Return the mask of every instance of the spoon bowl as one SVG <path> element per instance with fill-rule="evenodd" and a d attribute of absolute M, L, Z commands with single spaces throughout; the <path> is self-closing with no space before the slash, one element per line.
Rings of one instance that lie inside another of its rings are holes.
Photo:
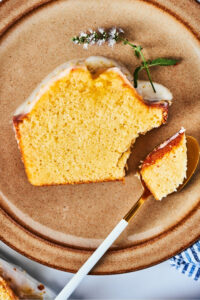
<path fill-rule="evenodd" d="M 182 190 L 184 186 L 188 183 L 195 171 L 198 165 L 200 156 L 200 147 L 198 142 L 194 137 L 190 136 L 186 136 L 187 144 L 187 168 L 186 177 L 181 185 L 178 187 L 176 192 L 178 192 Z M 124 217 L 124 218 L 127 222 L 131 222 L 130 221 L 137 212 L 138 210 L 149 196 L 151 195 L 151 193 L 148 189 L 145 183 L 141 177 L 142 186 L 143 184 L 144 190 L 142 195 L 139 199 L 128 212 Z"/>
<path fill-rule="evenodd" d="M 181 185 L 177 188 L 177 192 L 178 192 L 183 189 L 183 188 L 188 182 L 191 178 L 195 171 L 198 165 L 200 156 L 200 146 L 198 142 L 194 137 L 190 136 L 186 136 L 187 144 L 187 170 L 186 177 Z"/>

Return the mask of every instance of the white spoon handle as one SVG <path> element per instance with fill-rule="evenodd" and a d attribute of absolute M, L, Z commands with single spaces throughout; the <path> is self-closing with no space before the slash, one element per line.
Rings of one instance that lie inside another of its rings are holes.
<path fill-rule="evenodd" d="M 55 300 L 65 300 L 69 298 L 69 297 L 73 292 L 82 280 L 91 270 L 99 260 L 123 231 L 126 227 L 127 227 L 128 223 L 126 220 L 122 219 L 115 227 L 107 237 L 94 252 L 78 271 L 72 278 L 59 294 L 56 298 Z"/>

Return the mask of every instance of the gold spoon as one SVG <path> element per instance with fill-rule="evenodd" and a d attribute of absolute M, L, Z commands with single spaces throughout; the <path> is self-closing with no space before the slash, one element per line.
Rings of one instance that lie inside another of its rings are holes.
<path fill-rule="evenodd" d="M 144 184 L 144 190 L 142 195 L 139 199 L 124 217 L 115 227 L 107 237 L 100 245 L 83 265 L 79 270 L 58 295 L 55 300 L 65 300 L 69 297 L 79 284 L 82 280 L 91 270 L 112 244 L 119 236 L 127 226 L 130 221 L 142 205 L 151 194 Z M 180 191 L 188 182 L 190 180 L 196 169 L 199 161 L 200 151 L 200 147 L 196 139 L 191 136 L 187 136 L 187 171 L 186 178 L 183 183 L 179 187 L 177 191 Z"/>
<path fill-rule="evenodd" d="M 200 147 L 198 142 L 194 137 L 190 136 L 186 136 L 187 144 L 187 170 L 186 177 L 183 183 L 178 187 L 176 192 L 178 192 L 183 189 L 183 188 L 188 182 L 190 180 L 196 169 L 199 161 L 200 153 Z M 139 199 L 129 211 L 125 216 L 124 218 L 128 223 L 136 213 L 141 206 L 145 201 L 151 194 L 151 193 L 148 189 L 143 181 L 142 182 L 144 189 L 142 196 Z"/>

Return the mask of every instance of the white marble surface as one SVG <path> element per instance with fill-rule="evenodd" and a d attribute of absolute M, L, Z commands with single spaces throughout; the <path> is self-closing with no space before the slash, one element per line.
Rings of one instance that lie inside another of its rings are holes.
<path fill-rule="evenodd" d="M 156 266 L 143 270 L 126 274 L 119 275 L 99 276 L 87 276 L 72 296 L 73 299 L 157 299 L 161 300 L 168 299 L 200 299 L 200 282 L 197 282 L 181 274 L 169 265 L 169 261 L 167 261 Z M 52 269 L 30 260 L 14 251 L 0 241 L 0 254 L 3 254 L 10 261 L 21 266 L 33 276 L 37 279 L 51 288 L 56 292 L 59 292 L 73 275 L 72 274 Z"/>

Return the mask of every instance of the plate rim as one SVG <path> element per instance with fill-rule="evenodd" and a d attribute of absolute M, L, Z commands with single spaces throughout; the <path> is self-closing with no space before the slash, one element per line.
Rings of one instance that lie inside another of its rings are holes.
<path fill-rule="evenodd" d="M 4 230 L 0 234 L 0 238 L 3 242 L 16 251 L 29 258 L 43 264 L 53 268 L 70 272 L 75 272 L 91 254 L 93 250 L 84 249 L 67 245 L 63 246 L 57 242 L 51 241 L 33 232 L 17 222 L 16 220 L 0 207 L 0 220 L 2 220 L 4 224 Z M 200 206 L 200 197 L 199 199 L 199 203 L 192 208 L 180 221 L 160 234 L 147 241 L 142 241 L 135 245 L 117 249 L 118 250 L 112 249 L 108 251 L 108 254 L 101 264 L 94 269 L 92 273 L 93 274 L 103 275 L 124 273 L 143 269 L 152 266 L 172 257 L 177 253 L 183 250 L 200 238 L 200 230 L 195 231 L 186 244 L 170 252 L 170 254 L 158 260 L 145 264 L 139 266 L 125 267 L 125 264 L 118 269 L 108 268 L 114 259 L 114 261 L 121 256 L 121 259 L 127 252 L 127 261 L 130 256 L 130 251 L 134 249 L 134 253 L 139 248 L 151 246 L 156 243 L 158 244 L 171 234 L 173 237 L 173 232 L 177 232 L 185 226 L 189 226 L 188 224 L 200 214 L 199 210 Z M 155 6 L 173 17 L 191 32 L 196 39 L 200 42 L 200 35 L 196 29 L 198 19 L 196 17 L 198 9 L 200 9 L 200 5 L 193 0 L 191 0 L 191 14 L 187 19 L 183 18 L 187 16 L 186 7 L 186 0 L 182 0 L 178 5 L 175 0 L 130 0 L 145 2 L 146 4 Z M 4 35 L 10 28 L 22 18 L 36 9 L 56 0 L 29 0 L 29 4 L 24 0 L 4 0 L 0 4 L 1 9 L 0 16 L 4 16 L 0 22 L 0 37 Z M 69 267 L 71 263 L 67 262 L 65 268 L 59 263 L 51 263 L 48 258 L 43 256 L 43 259 L 30 254 L 31 251 L 25 251 L 25 245 L 31 237 L 32 241 L 32 247 L 35 242 L 38 241 L 41 247 L 49 245 L 48 249 L 53 248 L 57 250 L 64 251 L 66 255 L 75 254 L 76 267 Z M 11 228 L 20 237 L 24 243 L 23 248 L 18 246 L 16 237 L 14 238 L 10 231 Z M 136 259 L 135 254 L 132 254 L 133 258 Z M 181 18 L 180 12 L 184 14 Z"/>
<path fill-rule="evenodd" d="M 113 249 L 108 250 L 106 257 L 102 259 L 100 264 L 96 266 L 90 274 L 93 275 L 109 275 L 127 273 L 134 271 L 141 270 L 153 266 L 173 257 L 173 256 L 187 248 L 200 238 L 200 230 L 197 230 L 198 226 L 193 226 L 192 221 L 196 218 L 196 225 L 199 225 L 200 211 L 200 203 L 198 203 L 190 213 L 171 229 L 152 239 L 151 240 L 138 245 L 132 246 L 117 250 Z M 3 229 L 0 233 L 0 238 L 6 245 L 28 258 L 42 264 L 52 268 L 73 273 L 75 273 L 86 260 L 92 254 L 93 250 L 82 250 L 63 246 L 55 244 L 32 233 L 16 222 L 0 207 L 0 219 L 3 225 Z M 184 225 L 187 229 L 191 227 L 191 234 L 189 239 L 188 237 L 188 242 L 178 247 L 172 247 L 170 253 L 149 263 L 131 267 L 129 263 L 127 264 L 129 267 L 113 269 L 113 260 L 115 262 L 122 261 L 123 265 L 130 259 L 130 254 L 132 254 L 132 259 L 136 261 L 140 254 L 136 253 L 142 248 L 149 247 L 151 251 L 154 245 L 154 254 L 156 254 L 164 245 L 166 240 L 169 236 L 172 241 L 172 246 L 174 239 L 176 242 L 176 236 L 180 236 L 182 234 L 184 237 L 185 231 L 181 232 Z M 61 261 L 63 261 L 63 258 L 67 259 L 68 266 L 63 266 L 63 262 L 59 262 L 55 261 L 57 257 L 54 257 L 55 263 L 49 261 L 49 252 L 55 252 L 53 251 L 59 252 L 58 257 L 62 253 Z M 37 252 L 38 248 L 39 244 L 39 249 L 44 246 L 43 250 L 47 250 L 46 246 L 48 246 L 48 251 L 43 256 L 43 260 L 38 252 L 35 256 L 33 253 Z M 78 265 L 78 267 L 70 267 L 70 259 L 75 261 Z M 27 243 L 27 248 L 30 251 L 25 251 L 25 243 Z M 111 263 L 112 265 L 112 270 L 108 268 Z M 1 232 L 5 232 L 8 233 L 4 236 Z M 22 242 L 23 243 L 19 243 L 19 237 Z M 19 246 L 23 245 L 23 249 Z M 126 259 L 126 253 L 128 254 Z M 134 251 L 134 253 L 130 252 Z"/>

